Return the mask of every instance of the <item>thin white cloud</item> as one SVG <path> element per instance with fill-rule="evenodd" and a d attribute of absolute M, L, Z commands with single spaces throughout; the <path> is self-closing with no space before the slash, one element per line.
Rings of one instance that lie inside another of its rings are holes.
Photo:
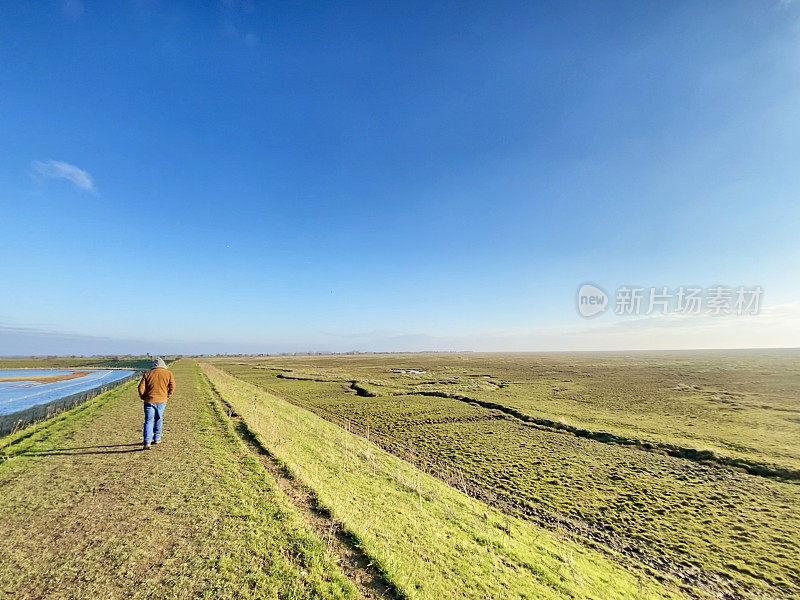
<path fill-rule="evenodd" d="M 252 32 L 246 32 L 242 31 L 230 22 L 225 24 L 224 30 L 226 35 L 243 43 L 249 48 L 254 48 L 259 45 L 260 41 L 259 36 Z"/>
<path fill-rule="evenodd" d="M 84 14 L 84 5 L 82 0 L 65 0 L 62 4 L 62 10 L 64 15 L 69 19 L 74 21 L 79 19 Z"/>
<path fill-rule="evenodd" d="M 247 33 L 244 37 L 244 42 L 247 47 L 253 48 L 258 45 L 260 40 L 256 34 L 252 33 Z"/>
<path fill-rule="evenodd" d="M 53 179 L 66 179 L 81 189 L 94 192 L 95 188 L 91 175 L 87 172 L 71 164 L 64 162 L 52 160 L 42 162 L 37 160 L 33 164 L 34 170 L 42 177 Z"/>

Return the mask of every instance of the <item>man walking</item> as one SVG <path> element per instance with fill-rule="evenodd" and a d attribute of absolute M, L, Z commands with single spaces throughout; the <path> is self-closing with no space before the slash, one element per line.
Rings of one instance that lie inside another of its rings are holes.
<path fill-rule="evenodd" d="M 160 443 L 162 431 L 163 415 L 168 398 L 172 395 L 175 389 L 175 380 L 172 372 L 168 370 L 164 361 L 159 357 L 154 361 L 150 370 L 143 375 L 138 387 L 139 394 L 144 402 L 143 449 L 149 449 L 151 445 Z"/>

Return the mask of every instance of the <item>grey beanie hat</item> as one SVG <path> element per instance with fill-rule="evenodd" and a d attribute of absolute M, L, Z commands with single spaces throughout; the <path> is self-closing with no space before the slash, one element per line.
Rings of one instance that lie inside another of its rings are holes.
<path fill-rule="evenodd" d="M 159 357 L 153 361 L 152 368 L 160 367 L 164 368 L 168 367 L 164 361 L 161 357 Z"/>

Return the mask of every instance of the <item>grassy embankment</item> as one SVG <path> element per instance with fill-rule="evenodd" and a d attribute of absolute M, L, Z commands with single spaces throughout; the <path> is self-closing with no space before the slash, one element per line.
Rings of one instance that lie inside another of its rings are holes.
<path fill-rule="evenodd" d="M 141 403 L 131 382 L 56 417 L 0 440 L 0 538 L 0 597 L 17 599 L 152 598 L 312 598 L 335 599 L 356 597 L 356 590 L 335 565 L 336 558 L 308 527 L 258 461 L 244 447 L 221 412 L 197 366 L 187 360 L 173 364 L 178 387 L 166 410 L 164 444 L 147 451 L 140 450 Z"/>
<path fill-rule="evenodd" d="M 340 520 L 397 590 L 409 599 L 473 598 L 532 599 L 593 598 L 597 599 L 682 598 L 673 586 L 666 587 L 641 570 L 634 571 L 620 565 L 626 559 L 582 546 L 568 537 L 503 513 L 426 474 L 369 442 L 311 413 L 209 365 L 203 367 L 224 400 L 229 403 L 260 441 L 296 479 L 314 491 L 320 504 Z"/>
<path fill-rule="evenodd" d="M 340 357 L 268 357 L 214 361 L 232 373 L 339 423 L 350 423 L 354 429 L 451 482 L 463 479 L 477 497 L 559 523 L 661 569 L 734 597 L 800 598 L 800 485 L 711 464 L 588 437 L 524 421 L 505 412 L 462 400 L 466 397 L 502 405 L 549 420 L 666 443 L 720 448 L 735 447 L 746 459 L 794 467 L 792 457 L 800 439 L 799 402 L 797 353 L 616 355 L 392 355 Z M 415 375 L 393 373 L 400 367 L 428 371 Z M 431 393 L 463 399 L 421 395 Z"/>

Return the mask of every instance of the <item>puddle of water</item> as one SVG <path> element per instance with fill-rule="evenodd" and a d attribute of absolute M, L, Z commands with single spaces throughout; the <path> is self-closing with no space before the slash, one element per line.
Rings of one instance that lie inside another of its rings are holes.
<path fill-rule="evenodd" d="M 0 378 L 11 377 L 20 377 L 29 376 L 33 377 L 59 375 L 66 375 L 72 373 L 78 369 L 70 369 L 66 370 L 60 369 L 0 369 Z"/>
<path fill-rule="evenodd" d="M 105 384 L 125 378 L 135 372 L 132 370 L 93 370 L 86 375 L 78 378 L 56 382 L 42 383 L 31 381 L 0 382 L 0 415 L 9 415 L 40 404 L 44 404 L 74 394 L 90 390 Z M 72 373 L 76 370 L 22 369 L 6 369 L 0 371 L 0 377 L 14 377 L 60 375 L 66 375 Z"/>

